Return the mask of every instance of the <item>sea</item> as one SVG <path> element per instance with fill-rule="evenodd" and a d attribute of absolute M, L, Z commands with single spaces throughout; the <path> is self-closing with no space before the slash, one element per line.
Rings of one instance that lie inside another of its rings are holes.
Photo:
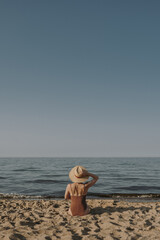
<path fill-rule="evenodd" d="M 119 158 L 121 157 L 113 158 L 103 158 L 99 157 L 93 158 L 44 158 L 0 158 L 0 198 L 42 198 L 63 198 L 67 184 L 71 182 L 68 176 L 69 171 L 75 166 L 78 165 L 84 166 L 87 170 L 99 176 L 99 180 L 97 182 L 88 192 L 88 197 L 92 198 L 118 196 L 128 195 L 133 196 L 140 196 L 149 194 L 154 195 L 158 194 L 160 197 L 160 158 L 138 158 Z"/>

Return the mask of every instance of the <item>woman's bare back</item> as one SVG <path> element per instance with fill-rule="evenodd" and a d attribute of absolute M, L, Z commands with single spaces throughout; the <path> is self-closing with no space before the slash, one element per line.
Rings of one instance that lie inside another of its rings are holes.
<path fill-rule="evenodd" d="M 86 189 L 85 184 L 81 183 L 72 183 L 74 184 L 70 184 L 70 195 L 73 196 L 79 196 L 86 195 L 87 194 L 87 190 L 89 189 Z"/>

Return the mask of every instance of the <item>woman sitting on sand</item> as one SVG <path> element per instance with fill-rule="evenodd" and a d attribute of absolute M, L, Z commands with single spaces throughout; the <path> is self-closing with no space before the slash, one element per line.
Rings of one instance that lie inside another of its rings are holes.
<path fill-rule="evenodd" d="M 84 167 L 80 166 L 73 167 L 69 174 L 69 177 L 73 183 L 67 185 L 65 193 L 65 199 L 71 199 L 71 205 L 69 209 L 68 213 L 73 216 L 81 216 L 85 215 L 89 213 L 89 207 L 87 206 L 86 199 L 86 195 L 88 191 L 89 188 L 95 184 L 98 179 L 98 176 L 88 172 Z M 90 181 L 88 182 L 86 182 L 89 177 L 90 177 L 94 178 Z"/>

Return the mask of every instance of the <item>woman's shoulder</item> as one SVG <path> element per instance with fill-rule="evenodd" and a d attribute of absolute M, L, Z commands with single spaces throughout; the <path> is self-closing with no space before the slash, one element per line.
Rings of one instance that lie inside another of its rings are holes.
<path fill-rule="evenodd" d="M 71 186 L 70 182 L 68 185 L 67 183 L 66 189 L 69 190 Z"/>

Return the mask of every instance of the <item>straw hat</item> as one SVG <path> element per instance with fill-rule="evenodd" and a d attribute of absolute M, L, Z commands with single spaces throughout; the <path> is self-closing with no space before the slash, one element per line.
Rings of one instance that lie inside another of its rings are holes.
<path fill-rule="evenodd" d="M 87 171 L 84 167 L 80 166 L 74 166 L 76 167 L 72 168 L 69 174 L 69 177 L 73 183 L 74 182 L 81 183 L 86 181 L 89 177 L 90 176 L 85 176 L 85 173 L 87 173 Z"/>

